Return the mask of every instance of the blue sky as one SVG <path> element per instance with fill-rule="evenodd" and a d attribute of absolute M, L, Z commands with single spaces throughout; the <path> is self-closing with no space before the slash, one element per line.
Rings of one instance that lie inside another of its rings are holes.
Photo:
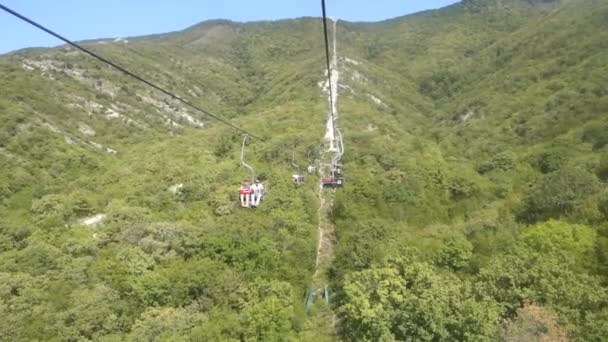
<path fill-rule="evenodd" d="M 204 20 L 220 18 L 238 21 L 247 21 L 277 19 L 320 15 L 320 0 L 177 0 L 171 1 L 149 0 L 51 0 L 0 0 L 2 4 L 74 40 L 134 36 L 180 30 Z M 376 21 L 433 8 L 438 8 L 457 2 L 456 0 L 326 0 L 329 16 L 352 21 Z M 62 43 L 55 39 L 0 10 L 0 53 L 33 46 L 53 46 Z"/>

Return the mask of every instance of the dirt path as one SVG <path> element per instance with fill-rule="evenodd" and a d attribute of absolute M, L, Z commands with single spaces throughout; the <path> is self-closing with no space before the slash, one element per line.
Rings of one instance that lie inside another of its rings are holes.
<path fill-rule="evenodd" d="M 327 274 L 333 259 L 335 239 L 335 233 L 333 225 L 329 219 L 333 205 L 333 191 L 324 190 L 321 181 L 319 185 L 318 194 L 319 199 L 318 220 L 318 241 L 315 270 L 313 277 L 313 286 L 316 288 L 325 286 L 327 283 Z M 325 137 L 328 144 L 326 152 L 321 153 L 320 159 L 321 161 L 320 171 L 323 176 L 329 174 L 332 155 L 337 151 L 336 132 L 336 120 L 338 116 L 338 94 L 340 74 L 338 70 L 338 62 L 336 38 L 337 20 L 333 20 L 333 53 L 331 65 L 331 84 L 333 96 L 333 102 L 330 98 L 329 85 L 330 82 L 326 81 L 323 88 L 327 92 L 328 102 L 333 107 L 328 114 Z"/>
<path fill-rule="evenodd" d="M 333 205 L 333 192 L 323 189 L 322 182 L 320 182 L 318 192 L 319 201 L 318 218 L 318 243 L 316 256 L 315 271 L 312 279 L 313 287 L 316 288 L 321 288 L 327 284 L 328 279 L 327 274 L 333 260 L 335 240 L 335 230 L 330 218 L 331 212 Z"/>
<path fill-rule="evenodd" d="M 329 273 L 334 257 L 334 251 L 336 242 L 335 229 L 331 219 L 335 195 L 335 190 L 323 188 L 322 178 L 318 186 L 317 195 L 319 199 L 318 218 L 318 242 L 316 254 L 315 270 L 310 284 L 314 295 L 314 305 L 317 309 L 311 322 L 311 327 L 317 335 L 332 340 L 337 339 L 336 332 L 337 318 L 331 307 L 334 290 L 329 287 Z M 324 139 L 325 143 L 324 151 L 319 156 L 320 164 L 319 168 L 320 174 L 325 177 L 331 174 L 332 161 L 340 151 L 339 132 L 336 125 L 338 114 L 338 94 L 340 74 L 338 70 L 338 60 L 336 44 L 336 36 L 337 20 L 333 20 L 333 57 L 331 63 L 331 82 L 327 80 L 320 85 L 328 97 L 328 103 L 333 106 L 327 114 L 327 122 Z M 333 96 L 333 102 L 330 97 L 329 83 L 331 83 Z M 329 306 L 323 304 L 328 297 Z"/>

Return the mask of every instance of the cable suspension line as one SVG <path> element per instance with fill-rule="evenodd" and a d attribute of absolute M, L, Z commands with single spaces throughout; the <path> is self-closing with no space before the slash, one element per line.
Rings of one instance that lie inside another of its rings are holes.
<path fill-rule="evenodd" d="M 335 101 L 333 92 L 332 79 L 329 44 L 327 22 L 326 7 L 325 0 L 322 0 L 322 7 L 323 23 L 324 37 L 326 57 L 326 64 L 328 79 L 328 83 L 330 102 L 330 111 L 332 122 L 335 120 L 334 105 L 334 101 Z"/>

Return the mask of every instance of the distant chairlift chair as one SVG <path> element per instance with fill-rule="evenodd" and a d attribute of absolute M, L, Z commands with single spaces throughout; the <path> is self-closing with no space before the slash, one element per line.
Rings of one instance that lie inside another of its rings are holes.
<path fill-rule="evenodd" d="M 292 176 L 292 180 L 295 185 L 298 186 L 302 185 L 304 183 L 305 179 L 304 175 L 298 174 L 293 174 Z"/>
<path fill-rule="evenodd" d="M 247 197 L 245 201 L 247 207 L 256 207 L 262 199 L 263 195 L 263 190 L 257 195 L 254 190 L 248 187 L 243 195 L 242 191 L 239 196 L 244 195 Z M 243 139 L 241 153 L 241 157 L 240 162 L 243 167 L 250 173 L 251 177 L 251 182 L 248 184 L 253 185 L 256 180 L 256 176 L 255 169 L 251 166 L 245 162 L 245 149 L 247 140 L 249 136 L 245 134 Z M 258 200 L 257 196 L 261 197 Z"/>
<path fill-rule="evenodd" d="M 300 173 L 300 168 L 295 162 L 295 150 L 292 155 L 292 157 L 291 164 L 294 169 L 296 173 L 292 175 L 292 180 L 294 184 L 294 185 L 299 186 L 305 183 L 305 177 L 304 175 Z"/>
<path fill-rule="evenodd" d="M 338 168 L 339 169 L 332 170 L 331 175 L 330 177 L 326 177 L 322 179 L 322 184 L 324 188 L 342 188 L 344 185 L 345 181 L 344 177 L 342 177 L 340 169 Z"/>
<path fill-rule="evenodd" d="M 330 177 L 322 178 L 322 184 L 324 188 L 341 188 L 344 186 L 345 180 L 342 174 L 342 165 L 339 163 L 344 153 L 344 149 L 342 136 L 340 130 L 336 129 L 339 139 L 339 145 L 338 153 L 332 158 L 331 167 L 331 172 Z"/>

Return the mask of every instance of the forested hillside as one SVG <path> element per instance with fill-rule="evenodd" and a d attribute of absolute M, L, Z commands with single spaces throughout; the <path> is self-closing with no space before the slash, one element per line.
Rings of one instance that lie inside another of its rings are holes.
<path fill-rule="evenodd" d="M 292 185 L 293 163 L 303 170 L 327 148 L 323 140 L 327 111 L 321 19 L 314 18 L 248 23 L 209 21 L 175 33 L 143 37 L 87 41 L 83 45 L 265 139 L 248 141 L 246 156 L 269 190 L 258 209 L 240 208 L 237 187 L 250 175 L 239 165 L 242 135 L 70 48 L 28 49 L 0 56 L 0 320 L 0 341 L 600 341 L 608 336 L 608 4 L 603 0 L 466 0 L 453 6 L 375 23 L 337 22 L 340 125 L 347 146 L 343 161 L 346 186 L 318 197 L 319 176 L 309 176 L 302 187 Z M 328 274 L 329 305 L 318 299 L 307 313 L 304 299 L 315 274 L 320 206 L 326 197 L 333 204 L 328 217 L 335 228 L 334 255 Z"/>

